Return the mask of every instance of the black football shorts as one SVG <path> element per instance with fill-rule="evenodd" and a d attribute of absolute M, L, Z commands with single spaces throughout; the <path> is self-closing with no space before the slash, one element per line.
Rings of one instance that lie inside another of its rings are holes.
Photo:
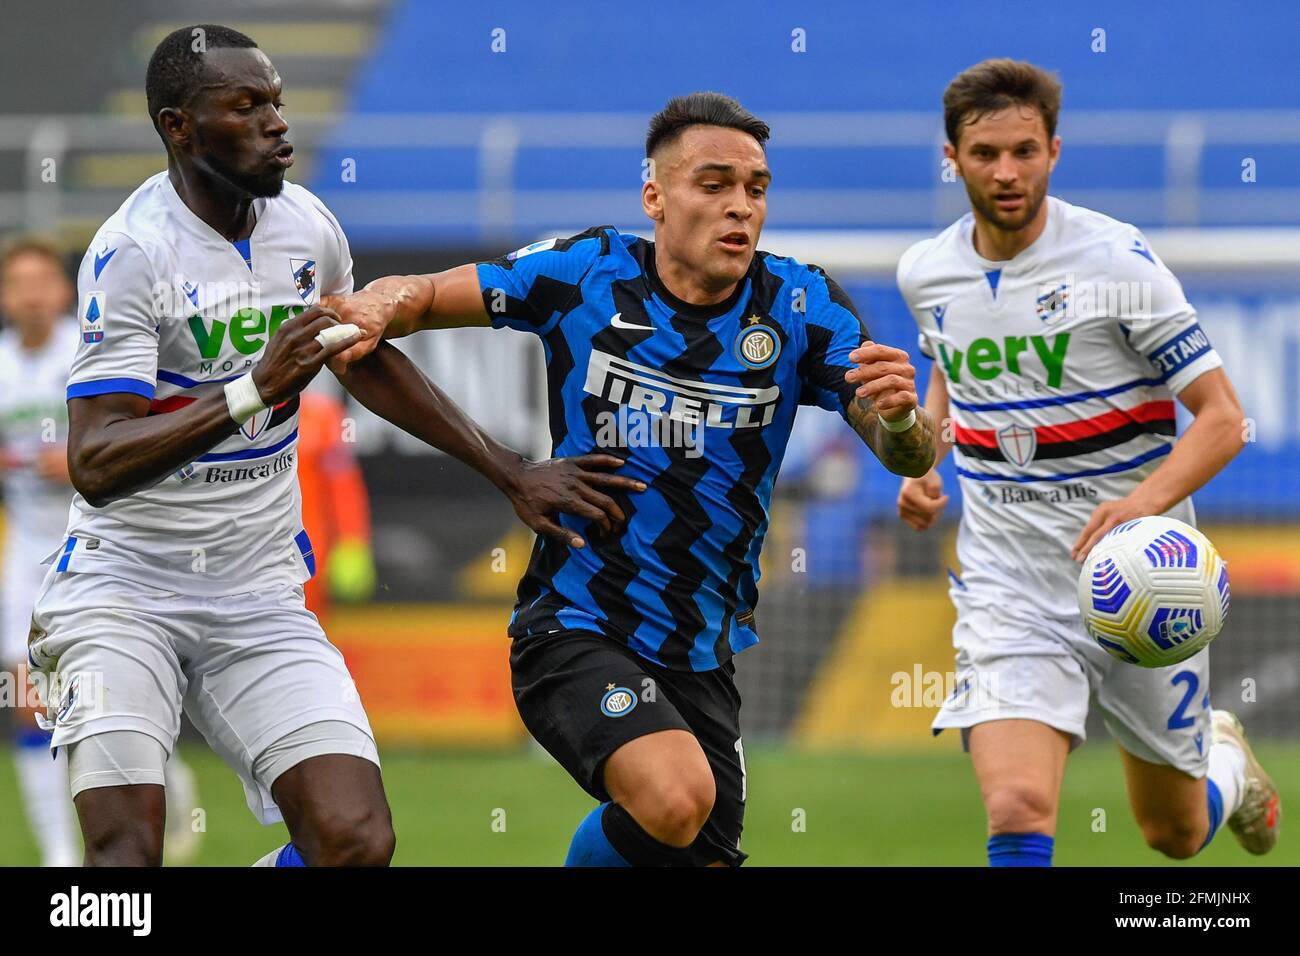
<path fill-rule="evenodd" d="M 670 729 L 688 730 L 699 741 L 715 776 L 716 796 L 713 810 L 690 850 L 692 860 L 702 866 L 716 861 L 738 866 L 747 856 L 738 849 L 744 814 L 745 778 L 739 719 L 740 697 L 734 683 L 734 665 L 730 660 L 717 669 L 700 672 L 673 671 L 657 665 L 607 636 L 581 628 L 515 637 L 511 652 L 512 685 L 517 708 L 529 732 L 591 796 L 602 802 L 611 800 L 603 784 L 603 764 L 621 745 L 647 734 Z"/>

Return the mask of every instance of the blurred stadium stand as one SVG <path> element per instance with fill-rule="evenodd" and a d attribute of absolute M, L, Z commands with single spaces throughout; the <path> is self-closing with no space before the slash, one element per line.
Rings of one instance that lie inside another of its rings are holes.
<path fill-rule="evenodd" d="M 1215 702 L 1234 705 L 1246 678 L 1258 681 L 1257 702 L 1238 706 L 1254 734 L 1300 737 L 1300 236 L 1300 125 L 1294 54 L 1299 16 L 1288 0 L 1261 0 L 1226 15 L 1217 3 L 1091 4 L 1087 9 L 1010 3 L 995 17 L 980 5 L 827 2 L 797 11 L 729 0 L 707 8 L 676 0 L 594 16 L 592 4 L 563 0 L 542 5 L 434 4 L 409 0 L 231 0 L 216 18 L 251 33 L 280 69 L 299 159 L 293 174 L 328 202 L 351 235 L 359 284 L 384 273 L 435 270 L 598 222 L 644 230 L 638 199 L 645 121 L 670 95 L 708 87 L 730 92 L 773 125 L 770 159 L 776 174 L 764 247 L 824 265 L 851 293 L 878 339 L 910 348 L 916 334 L 892 283 L 893 263 L 908 241 L 944 226 L 966 210 L 963 187 L 940 179 L 941 91 L 955 72 L 988 55 L 1020 56 L 1058 70 L 1065 84 L 1062 159 L 1052 181 L 1054 194 L 1140 225 L 1183 280 L 1257 425 L 1256 441 L 1197 499 L 1202 522 L 1231 562 L 1234 607 L 1226 635 L 1213 647 Z M 739 661 L 748 737 L 789 735 L 818 746 L 886 746 L 925 739 L 929 710 L 890 707 L 891 674 L 951 669 L 945 567 L 951 565 L 952 529 L 915 537 L 892 516 L 896 486 L 832 415 L 803 412 L 773 510 L 758 617 L 764 643 Z M 6 73 L 29 79 L 0 86 L 0 233 L 32 228 L 59 233 L 74 253 L 141 179 L 164 166 L 161 149 L 144 113 L 143 72 L 152 45 L 171 26 L 215 18 L 210 2 L 145 0 L 125 6 L 24 6 L 5 43 Z M 357 411 L 359 447 L 371 488 L 383 604 L 438 602 L 431 610 L 342 611 L 336 635 L 377 695 L 403 680 L 405 707 L 436 707 L 468 686 L 444 645 L 466 635 L 458 662 L 499 637 L 528 546 L 509 509 L 484 481 Z M 539 348 L 526 336 L 470 330 L 421 336 L 404 348 L 472 413 L 506 441 L 535 455 L 547 453 Z M 424 684 L 363 653 L 385 634 L 411 648 L 428 634 Z M 485 717 L 462 720 L 462 739 L 478 742 L 511 736 L 490 716 L 510 701 L 483 691 Z M 456 740 L 455 727 L 426 729 L 422 739 Z M 792 53 L 792 30 L 806 30 L 806 53 Z M 59 171 L 53 184 L 41 178 L 49 158 Z M 1097 28 L 1105 30 L 1106 52 L 1093 52 Z M 1254 181 L 1243 180 L 1244 160 L 1254 160 Z"/>

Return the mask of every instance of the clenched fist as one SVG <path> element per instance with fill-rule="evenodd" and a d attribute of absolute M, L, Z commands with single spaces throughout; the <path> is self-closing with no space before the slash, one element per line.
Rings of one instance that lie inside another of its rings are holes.
<path fill-rule="evenodd" d="M 316 305 L 282 324 L 269 342 L 260 360 L 251 372 L 263 404 L 273 407 L 299 393 L 315 376 L 329 359 L 349 348 L 357 341 L 355 336 L 322 347 L 316 338 L 317 334 L 338 324 L 336 315 L 332 310 Z"/>
<path fill-rule="evenodd" d="M 916 531 L 923 531 L 932 526 L 942 513 L 949 499 L 943 492 L 942 480 L 937 471 L 932 470 L 920 478 L 905 478 L 902 482 L 897 502 L 900 518 Z"/>

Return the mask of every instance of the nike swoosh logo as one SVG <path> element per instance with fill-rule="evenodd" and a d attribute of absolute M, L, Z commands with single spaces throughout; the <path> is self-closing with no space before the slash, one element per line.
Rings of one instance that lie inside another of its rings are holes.
<path fill-rule="evenodd" d="M 610 320 L 611 326 L 622 329 L 654 331 L 654 326 L 632 324 L 621 320 L 621 312 L 614 314 Z"/>
<path fill-rule="evenodd" d="M 94 260 L 94 268 L 95 278 L 97 281 L 103 269 L 115 253 L 117 249 L 111 249 L 102 255 L 96 254 Z"/>

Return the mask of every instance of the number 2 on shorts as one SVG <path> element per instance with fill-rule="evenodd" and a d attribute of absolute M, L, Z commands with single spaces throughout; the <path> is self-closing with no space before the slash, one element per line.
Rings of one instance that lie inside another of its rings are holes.
<path fill-rule="evenodd" d="M 1190 727 L 1195 723 L 1195 719 L 1185 713 L 1186 707 L 1195 696 L 1198 688 L 1198 678 L 1194 671 L 1180 671 L 1171 678 L 1171 684 L 1187 683 L 1187 690 L 1167 722 L 1167 729 L 1174 730 Z"/>

